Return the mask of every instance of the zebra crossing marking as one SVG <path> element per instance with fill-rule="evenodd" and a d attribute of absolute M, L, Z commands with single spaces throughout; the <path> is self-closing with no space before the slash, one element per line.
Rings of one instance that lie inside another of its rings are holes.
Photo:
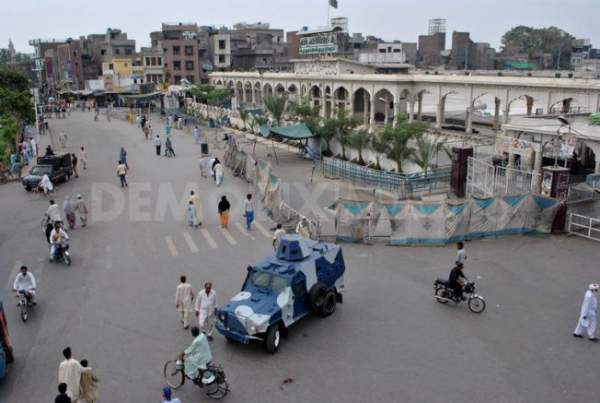
<path fill-rule="evenodd" d="M 270 238 L 272 238 L 272 234 L 264 228 L 260 222 L 256 221 L 253 222 L 253 223 L 265 237 Z"/>
<path fill-rule="evenodd" d="M 235 239 L 228 230 L 229 229 L 224 228 L 220 228 L 221 232 L 228 242 L 233 246 L 237 245 L 237 241 Z"/>
<path fill-rule="evenodd" d="M 239 230 L 240 232 L 249 237 L 251 238 L 249 239 L 255 240 L 254 236 L 252 236 L 248 230 L 244 227 L 242 223 L 238 222 L 235 222 L 236 226 Z"/>
<path fill-rule="evenodd" d="M 201 231 L 202 234 L 211 248 L 214 249 L 215 249 L 219 246 L 217 244 L 209 232 L 204 228 L 202 228 Z"/>
<path fill-rule="evenodd" d="M 178 251 L 173 240 L 171 236 L 165 236 L 165 241 L 170 252 L 173 257 L 175 257 L 179 255 Z"/>
<path fill-rule="evenodd" d="M 183 236 L 191 252 L 194 253 L 194 254 L 199 252 L 199 250 L 191 235 L 187 232 L 184 232 Z"/>

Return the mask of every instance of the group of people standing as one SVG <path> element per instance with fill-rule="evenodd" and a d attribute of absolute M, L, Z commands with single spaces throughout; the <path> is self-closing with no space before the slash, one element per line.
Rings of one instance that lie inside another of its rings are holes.
<path fill-rule="evenodd" d="M 98 384 L 99 380 L 88 365 L 88 361 L 84 359 L 80 362 L 73 358 L 71 348 L 67 346 L 63 351 L 64 360 L 60 363 L 58 371 L 58 388 L 59 394 L 55 399 L 55 403 L 94 403 L 98 401 Z"/>
<path fill-rule="evenodd" d="M 181 274 L 180 279 L 180 284 L 176 287 L 175 302 L 176 308 L 180 316 L 180 319 L 184 329 L 188 329 L 190 325 L 190 317 L 194 311 L 198 320 L 199 329 L 205 334 L 209 341 L 213 340 L 212 336 L 216 315 L 217 300 L 216 293 L 212 286 L 212 282 L 206 282 L 203 289 L 196 296 L 193 287 L 187 281 L 187 276 Z"/>

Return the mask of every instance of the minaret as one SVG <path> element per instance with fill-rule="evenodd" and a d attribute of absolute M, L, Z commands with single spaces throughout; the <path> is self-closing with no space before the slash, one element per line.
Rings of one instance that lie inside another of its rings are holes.
<path fill-rule="evenodd" d="M 13 43 L 11 38 L 9 38 L 8 50 L 10 58 L 10 61 L 13 62 L 15 61 L 16 53 Z"/>

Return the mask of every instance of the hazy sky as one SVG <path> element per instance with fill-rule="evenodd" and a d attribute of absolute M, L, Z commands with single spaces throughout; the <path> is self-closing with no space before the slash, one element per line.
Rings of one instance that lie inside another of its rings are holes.
<path fill-rule="evenodd" d="M 239 21 L 252 22 L 259 21 L 270 22 L 272 27 L 293 31 L 307 25 L 312 28 L 326 25 L 328 0 L 144 0 L 140 1 L 120 0 L 82 1 L 50 0 L 5 0 L 0 17 L 0 47 L 6 47 L 10 35 L 18 51 L 33 52 L 27 41 L 33 38 L 63 38 L 105 32 L 108 27 L 119 28 L 127 32 L 130 38 L 136 39 L 138 47 L 149 45 L 149 32 L 160 29 L 160 22 L 196 22 L 201 25 L 231 25 Z M 596 47 L 600 47 L 600 0 L 342 0 L 338 0 L 339 8 L 331 10 L 331 16 L 345 16 L 349 18 L 350 31 L 376 35 L 386 40 L 398 39 L 407 42 L 416 42 L 418 34 L 427 33 L 428 19 L 440 17 L 448 20 L 447 31 L 470 31 L 472 39 L 478 42 L 490 42 L 494 47 L 499 45 L 502 34 L 512 27 L 518 25 L 546 26 L 555 25 L 578 37 L 590 38 Z M 449 39 L 446 47 L 452 46 Z"/>

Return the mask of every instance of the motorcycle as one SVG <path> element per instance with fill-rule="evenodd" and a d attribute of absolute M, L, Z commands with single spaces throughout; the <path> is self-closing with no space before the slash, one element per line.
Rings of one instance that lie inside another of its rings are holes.
<path fill-rule="evenodd" d="M 71 264 L 71 260 L 69 250 L 69 244 L 67 243 L 63 243 L 56 248 L 53 254 L 51 252 L 50 258 L 50 262 L 56 262 L 60 260 L 61 260 L 68 266 L 72 265 Z"/>
<path fill-rule="evenodd" d="M 34 306 L 32 297 L 27 291 L 23 290 L 19 290 L 17 293 L 18 302 L 17 306 L 20 308 L 20 315 L 23 322 L 27 321 L 29 317 L 29 313 L 30 309 Z"/>
<path fill-rule="evenodd" d="M 434 283 L 434 297 L 439 303 L 446 304 L 450 302 L 460 303 L 464 299 L 459 296 L 455 295 L 454 290 L 448 287 L 448 283 L 446 279 L 437 278 Z M 463 295 L 468 295 L 467 299 L 469 310 L 474 313 L 482 313 L 486 307 L 485 299 L 475 292 L 475 283 L 467 280 L 466 284 L 463 287 Z"/>
<path fill-rule="evenodd" d="M 226 374 L 221 366 L 209 363 L 206 370 L 200 370 L 198 376 L 194 379 L 189 378 L 185 371 L 185 362 L 182 354 L 177 360 L 171 360 L 166 362 L 164 366 L 164 374 L 165 380 L 168 386 L 175 390 L 184 385 L 186 379 L 190 380 L 197 386 L 204 390 L 207 397 L 212 399 L 219 400 L 223 398 L 228 394 L 229 390 Z"/>

